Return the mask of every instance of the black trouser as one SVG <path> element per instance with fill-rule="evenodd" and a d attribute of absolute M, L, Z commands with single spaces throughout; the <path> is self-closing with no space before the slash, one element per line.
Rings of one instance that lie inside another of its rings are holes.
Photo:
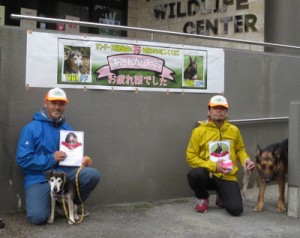
<path fill-rule="evenodd" d="M 240 189 L 238 182 L 221 179 L 214 176 L 212 178 L 209 176 L 209 172 L 205 169 L 201 168 L 195 168 L 191 169 L 187 176 L 190 187 L 194 191 L 195 195 L 198 199 L 205 199 L 209 197 L 208 190 L 216 190 L 220 197 L 227 212 L 234 216 L 238 216 L 242 214 L 243 210 L 243 206 L 241 194 Z"/>

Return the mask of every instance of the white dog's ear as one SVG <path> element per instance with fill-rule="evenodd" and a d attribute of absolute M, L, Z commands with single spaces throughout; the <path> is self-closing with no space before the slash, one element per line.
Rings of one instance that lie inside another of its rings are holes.
<path fill-rule="evenodd" d="M 53 172 L 54 171 L 50 170 L 48 171 L 47 171 L 44 173 L 46 177 L 48 180 L 52 177 L 53 173 Z"/>

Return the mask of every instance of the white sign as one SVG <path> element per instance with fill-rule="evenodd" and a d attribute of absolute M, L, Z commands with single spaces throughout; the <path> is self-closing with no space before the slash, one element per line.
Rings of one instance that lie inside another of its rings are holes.
<path fill-rule="evenodd" d="M 220 160 L 230 160 L 230 141 L 211 141 L 209 144 L 210 160 L 216 162 Z"/>
<path fill-rule="evenodd" d="M 60 151 L 64 151 L 67 155 L 68 156 L 64 160 L 59 162 L 59 165 L 64 166 L 81 166 L 82 164 L 83 157 L 84 153 L 84 132 L 80 131 L 75 131 L 61 130 L 60 133 Z"/>
<path fill-rule="evenodd" d="M 224 49 L 195 46 L 142 41 L 94 36 L 67 35 L 58 33 L 30 32 L 27 36 L 26 75 L 26 85 L 30 87 L 49 87 L 98 89 L 111 90 L 176 92 L 209 93 L 224 93 Z"/>

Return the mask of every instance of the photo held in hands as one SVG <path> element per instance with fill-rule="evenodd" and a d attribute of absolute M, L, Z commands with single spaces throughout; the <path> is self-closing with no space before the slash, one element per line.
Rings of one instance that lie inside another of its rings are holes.
<path fill-rule="evenodd" d="M 84 132 L 82 131 L 75 131 L 61 130 L 60 133 L 60 150 L 65 152 L 66 156 L 65 160 L 58 162 L 62 166 L 81 166 L 82 164 L 82 159 L 84 155 Z"/>

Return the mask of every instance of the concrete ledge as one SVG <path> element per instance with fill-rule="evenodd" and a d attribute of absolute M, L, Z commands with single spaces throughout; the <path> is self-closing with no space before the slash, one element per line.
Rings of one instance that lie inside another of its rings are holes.
<path fill-rule="evenodd" d="M 300 212 L 300 204 L 299 187 L 293 186 L 289 186 L 288 189 L 288 216 L 291 217 L 295 218 L 299 218 Z"/>

